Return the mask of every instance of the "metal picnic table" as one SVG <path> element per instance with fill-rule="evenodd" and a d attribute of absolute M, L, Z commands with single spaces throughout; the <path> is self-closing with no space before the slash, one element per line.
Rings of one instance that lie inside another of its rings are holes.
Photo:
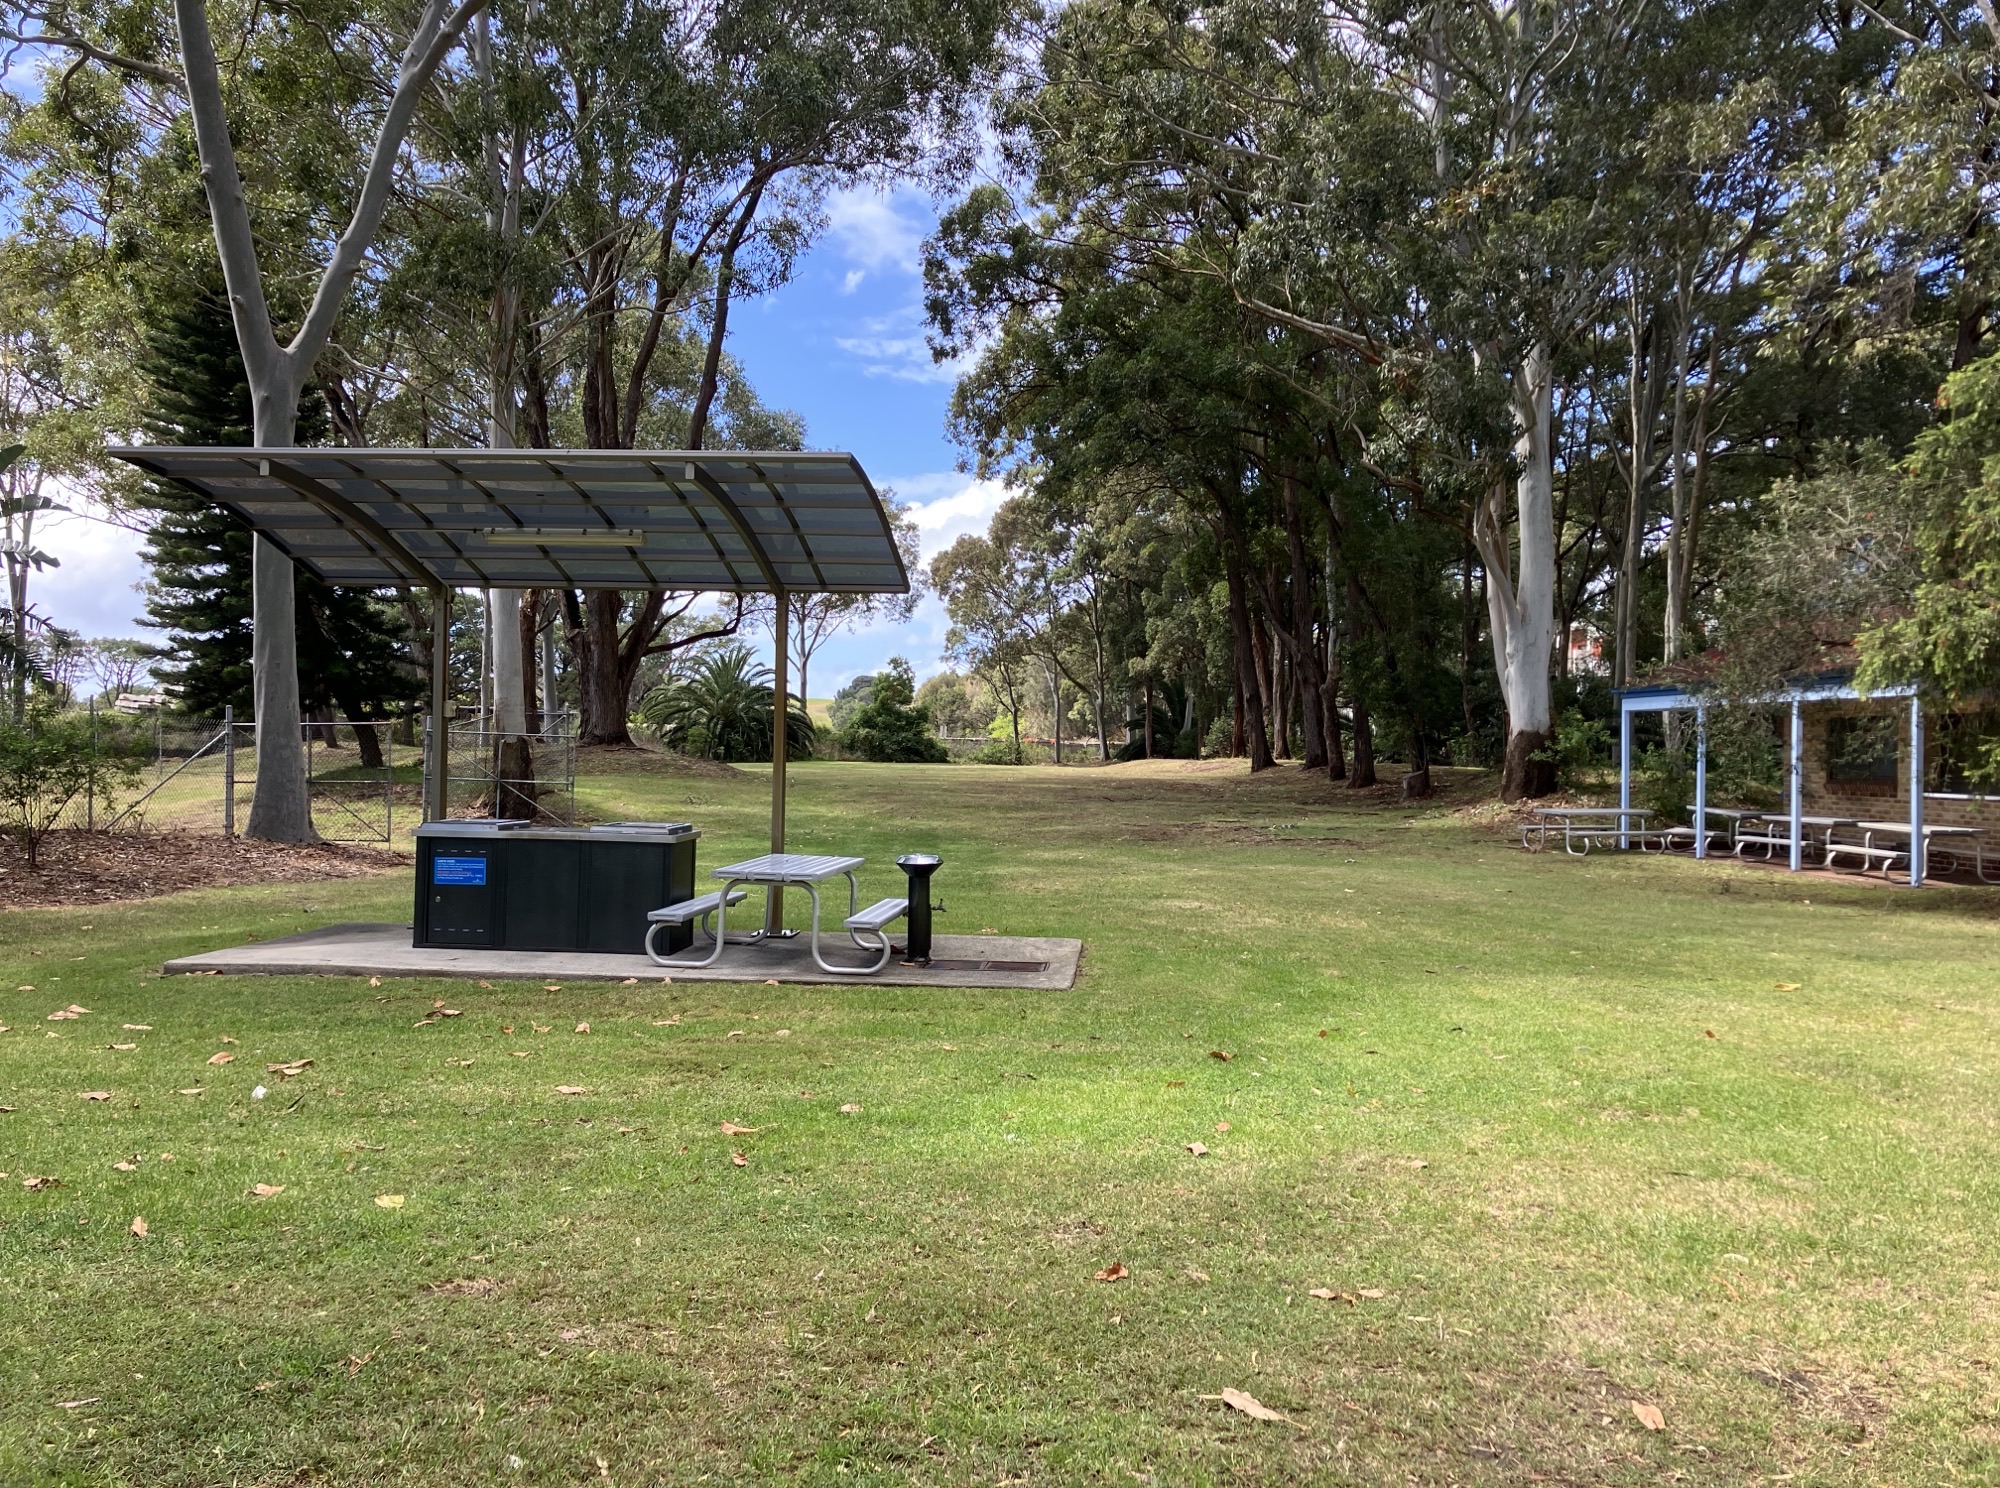
<path fill-rule="evenodd" d="M 741 885 L 756 885 L 771 890 L 794 884 L 806 888 L 813 905 L 810 946 L 814 963 L 823 971 L 838 974 L 862 974 L 873 968 L 840 967 L 827 962 L 820 953 L 821 903 L 817 885 L 830 879 L 845 876 L 850 890 L 849 916 L 854 915 L 858 907 L 858 886 L 853 873 L 866 861 L 861 857 L 775 853 L 716 868 L 710 877 L 726 880 L 716 915 L 717 940 L 722 938 L 728 895 Z M 758 931 L 755 938 L 762 938 L 767 932 Z"/>
<path fill-rule="evenodd" d="M 1824 855 L 1825 864 L 1831 868 L 1837 855 L 1858 857 L 1864 874 L 1871 863 L 1879 863 L 1886 878 L 1896 859 L 1908 860 L 1912 831 L 1910 822 L 1862 820 L 1843 824 L 1863 834 L 1858 842 L 1837 840 L 1832 830 L 1828 832 Z M 1958 825 L 1925 823 L 1922 827 L 1925 858 L 1929 859 L 1934 851 L 1932 843 L 1957 841 L 1970 846 L 1976 875 L 1982 882 L 1990 882 L 1984 864 L 1983 830 L 1977 827 Z M 1946 846 L 1941 852 L 1950 862 L 1952 872 L 1958 867 L 1958 854 Z M 1879 846 L 1877 838 L 1887 838 L 1900 845 Z"/>
<path fill-rule="evenodd" d="M 1609 839 L 1618 839 L 1620 845 L 1635 838 L 1643 852 L 1649 841 L 1664 848 L 1665 834 L 1649 826 L 1653 812 L 1646 808 L 1612 807 L 1543 807 L 1531 812 L 1534 819 L 1522 825 L 1523 846 L 1534 852 L 1545 849 L 1553 832 L 1560 827 L 1565 853 L 1575 856 L 1587 855 L 1593 845 L 1605 845 Z"/>

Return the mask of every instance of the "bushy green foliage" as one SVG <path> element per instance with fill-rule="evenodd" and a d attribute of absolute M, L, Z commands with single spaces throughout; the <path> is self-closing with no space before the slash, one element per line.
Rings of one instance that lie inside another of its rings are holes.
<path fill-rule="evenodd" d="M 876 679 L 874 674 L 866 673 L 855 676 L 836 692 L 829 709 L 830 720 L 835 731 L 844 731 L 858 713 L 870 701 Z"/>
<path fill-rule="evenodd" d="M 774 691 L 771 670 L 755 662 L 747 646 L 733 643 L 713 648 L 697 660 L 690 671 L 650 690 L 638 705 L 637 720 L 670 747 L 691 756 L 732 762 L 763 761 L 772 758 Z M 796 758 L 812 754 L 817 730 L 801 706 L 787 708 L 787 753 Z"/>
<path fill-rule="evenodd" d="M 1576 709 L 1559 715 L 1551 740 L 1543 753 L 1555 763 L 1558 782 L 1564 789 L 1572 789 L 1582 784 L 1590 773 L 1608 760 L 1610 751 L 1610 735 L 1605 723 Z"/>
<path fill-rule="evenodd" d="M 949 754 L 934 733 L 928 709 L 914 704 L 915 687 L 912 669 L 902 658 L 892 658 L 873 679 L 868 702 L 854 713 L 841 735 L 841 748 L 852 757 L 877 762 L 945 763 Z"/>
<path fill-rule="evenodd" d="M 113 718 L 98 718 L 84 713 L 33 710 L 19 723 L 0 721 L 0 825 L 21 840 L 31 870 L 38 869 L 41 844 L 72 804 L 90 794 L 103 807 L 137 782 L 144 742 Z"/>

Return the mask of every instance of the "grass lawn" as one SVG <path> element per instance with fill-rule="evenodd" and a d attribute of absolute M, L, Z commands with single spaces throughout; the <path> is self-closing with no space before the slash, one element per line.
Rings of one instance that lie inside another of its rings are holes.
<path fill-rule="evenodd" d="M 1990 1483 L 2000 1479 L 2000 1157 L 1999 890 L 1878 888 L 1677 858 L 1527 856 L 1475 813 L 1376 805 L 1283 771 L 1252 781 L 1228 765 L 1069 770 L 811 765 L 794 772 L 793 846 L 867 853 L 866 894 L 890 892 L 895 851 L 941 850 L 942 930 L 1082 936 L 1086 964 L 1071 993 L 716 984 L 579 986 L 156 977 L 163 957 L 326 922 L 407 917 L 407 876 L 249 888 L 0 918 L 0 1324 L 0 1484 L 393 1484 Z M 699 819 L 704 865 L 758 849 L 767 782 L 628 774 L 580 781 L 580 803 L 599 816 Z M 1291 1423 L 1257 1421 L 1212 1399 L 1227 1387 L 1249 1392 Z M 282 1083 L 267 1064 L 310 1058 Z"/>

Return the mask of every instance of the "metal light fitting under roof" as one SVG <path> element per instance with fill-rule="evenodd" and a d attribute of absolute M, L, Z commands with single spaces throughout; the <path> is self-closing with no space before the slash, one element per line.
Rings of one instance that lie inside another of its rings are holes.
<path fill-rule="evenodd" d="M 112 454 L 229 509 L 311 572 L 333 583 L 468 588 L 656 589 L 807 593 L 906 593 L 911 587 L 886 509 L 852 454 L 798 452 L 197 447 L 152 445 L 112 449 Z"/>

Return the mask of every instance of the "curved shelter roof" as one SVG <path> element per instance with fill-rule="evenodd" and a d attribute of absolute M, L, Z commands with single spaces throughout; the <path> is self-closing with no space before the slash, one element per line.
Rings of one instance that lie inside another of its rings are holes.
<path fill-rule="evenodd" d="M 902 593 L 911 587 L 884 506 L 857 460 L 846 453 L 691 451 L 186 447 L 158 445 L 112 449 L 110 453 L 227 507 L 309 570 L 334 583 L 452 587 Z"/>

